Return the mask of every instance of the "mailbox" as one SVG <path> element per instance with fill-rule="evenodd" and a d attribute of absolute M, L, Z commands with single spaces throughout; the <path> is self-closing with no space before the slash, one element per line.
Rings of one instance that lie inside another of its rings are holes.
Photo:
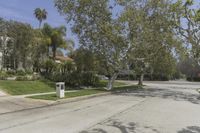
<path fill-rule="evenodd" d="M 59 82 L 57 83 L 56 84 L 56 93 L 57 97 L 62 98 L 66 97 L 65 96 L 65 83 L 63 82 Z"/>

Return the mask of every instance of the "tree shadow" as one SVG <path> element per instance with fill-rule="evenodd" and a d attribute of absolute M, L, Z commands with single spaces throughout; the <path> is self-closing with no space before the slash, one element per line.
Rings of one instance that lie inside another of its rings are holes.
<path fill-rule="evenodd" d="M 118 121 L 120 120 L 113 119 L 111 119 L 107 121 L 99 124 L 100 126 L 107 127 L 111 127 L 116 130 L 116 129 L 121 133 L 136 133 L 139 131 L 136 129 L 140 128 L 136 123 L 132 122 L 131 122 L 127 124 L 123 124 L 125 123 Z M 109 132 L 105 130 L 107 129 L 96 128 L 94 128 L 87 131 L 83 131 L 79 133 L 109 133 Z M 161 133 L 158 130 L 154 129 L 151 127 L 145 126 L 147 127 L 143 127 L 143 129 L 146 129 L 151 131 L 152 132 L 157 133 Z"/>
<path fill-rule="evenodd" d="M 144 89 L 134 90 L 124 93 L 114 93 L 118 95 L 132 96 L 136 96 L 145 98 L 146 97 L 158 97 L 166 99 L 172 99 L 178 101 L 186 101 L 190 102 L 194 104 L 200 104 L 200 95 L 196 94 L 192 94 L 188 92 L 183 92 L 175 90 L 163 89 L 147 88 L 149 89 Z"/>
<path fill-rule="evenodd" d="M 98 128 L 99 129 L 93 129 L 90 131 L 82 131 L 79 133 L 108 133 L 108 132 L 102 129 Z"/>
<path fill-rule="evenodd" d="M 200 133 L 200 127 L 196 126 L 190 126 L 186 128 L 185 128 L 180 131 L 176 132 L 179 133 Z"/>
<path fill-rule="evenodd" d="M 116 128 L 119 130 L 120 130 L 121 133 L 127 133 L 132 132 L 130 133 L 135 133 L 136 125 L 136 123 L 132 122 L 127 124 L 127 125 L 124 124 L 118 120 L 115 120 L 111 119 L 104 124 L 107 126 L 108 126 Z"/>

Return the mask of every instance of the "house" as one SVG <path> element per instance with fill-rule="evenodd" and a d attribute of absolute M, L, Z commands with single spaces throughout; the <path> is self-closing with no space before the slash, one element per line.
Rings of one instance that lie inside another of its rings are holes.
<path fill-rule="evenodd" d="M 69 57 L 62 56 L 58 56 L 58 54 L 55 58 L 55 62 L 58 63 L 60 63 L 68 61 L 73 61 L 73 59 Z"/>

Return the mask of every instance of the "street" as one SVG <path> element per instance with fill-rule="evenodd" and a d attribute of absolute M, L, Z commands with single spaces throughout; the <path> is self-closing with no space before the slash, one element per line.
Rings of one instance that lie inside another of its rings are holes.
<path fill-rule="evenodd" d="M 10 113 L 0 114 L 0 133 L 51 133 L 200 133 L 200 94 L 197 93 L 196 89 L 200 87 L 200 83 L 193 83 L 182 81 L 171 81 L 169 82 L 144 82 L 146 86 L 144 90 L 136 90 L 131 92 L 115 94 L 91 98 L 80 101 L 68 103 L 63 103 L 51 106 L 42 107 L 34 109 L 26 110 Z M 127 81 L 127 83 L 137 83 L 135 82 Z"/>

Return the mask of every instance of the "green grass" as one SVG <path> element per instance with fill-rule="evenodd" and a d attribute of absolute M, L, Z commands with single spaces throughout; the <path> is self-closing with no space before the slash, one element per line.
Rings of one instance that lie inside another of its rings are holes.
<path fill-rule="evenodd" d="M 24 95 L 29 94 L 42 93 L 51 92 L 55 92 L 55 84 L 54 82 L 46 81 L 48 80 L 42 81 L 12 81 L 0 80 L 0 89 L 1 89 L 7 93 L 13 95 Z M 100 81 L 100 83 L 95 87 L 99 88 L 106 87 L 108 81 L 102 80 L 104 81 Z M 127 85 L 125 84 L 120 82 L 116 82 L 115 81 L 114 86 L 118 86 Z M 78 88 L 76 88 L 66 88 L 69 90 L 74 90 Z"/>
<path fill-rule="evenodd" d="M 114 87 L 112 91 L 107 91 L 103 89 L 91 89 L 79 90 L 75 92 L 71 92 L 65 93 L 65 98 L 63 99 L 77 97 L 83 96 L 96 94 L 108 92 L 129 91 L 131 90 L 142 89 L 142 86 L 134 85 L 130 86 L 116 87 Z M 47 100 L 51 100 L 55 101 L 59 99 L 59 98 L 56 97 L 56 94 L 46 94 L 48 95 L 43 95 L 35 96 L 27 97 L 29 98 L 38 99 Z"/>
<path fill-rule="evenodd" d="M 108 80 L 102 80 L 95 86 L 98 87 L 106 87 L 108 83 Z M 114 87 L 120 86 L 127 85 L 126 83 L 119 82 L 115 81 L 114 83 Z"/>
<path fill-rule="evenodd" d="M 129 86 L 124 86 L 114 87 L 112 91 L 128 91 L 140 89 L 143 89 L 143 86 L 137 85 L 131 85 Z"/>
<path fill-rule="evenodd" d="M 44 82 L 40 81 L 6 81 L 2 80 L 4 81 L 0 81 L 0 89 L 1 89 L 7 93 L 12 95 L 16 95 L 33 94 L 37 93 L 54 92 L 55 90 L 55 86 L 53 82 L 47 81 Z"/>

